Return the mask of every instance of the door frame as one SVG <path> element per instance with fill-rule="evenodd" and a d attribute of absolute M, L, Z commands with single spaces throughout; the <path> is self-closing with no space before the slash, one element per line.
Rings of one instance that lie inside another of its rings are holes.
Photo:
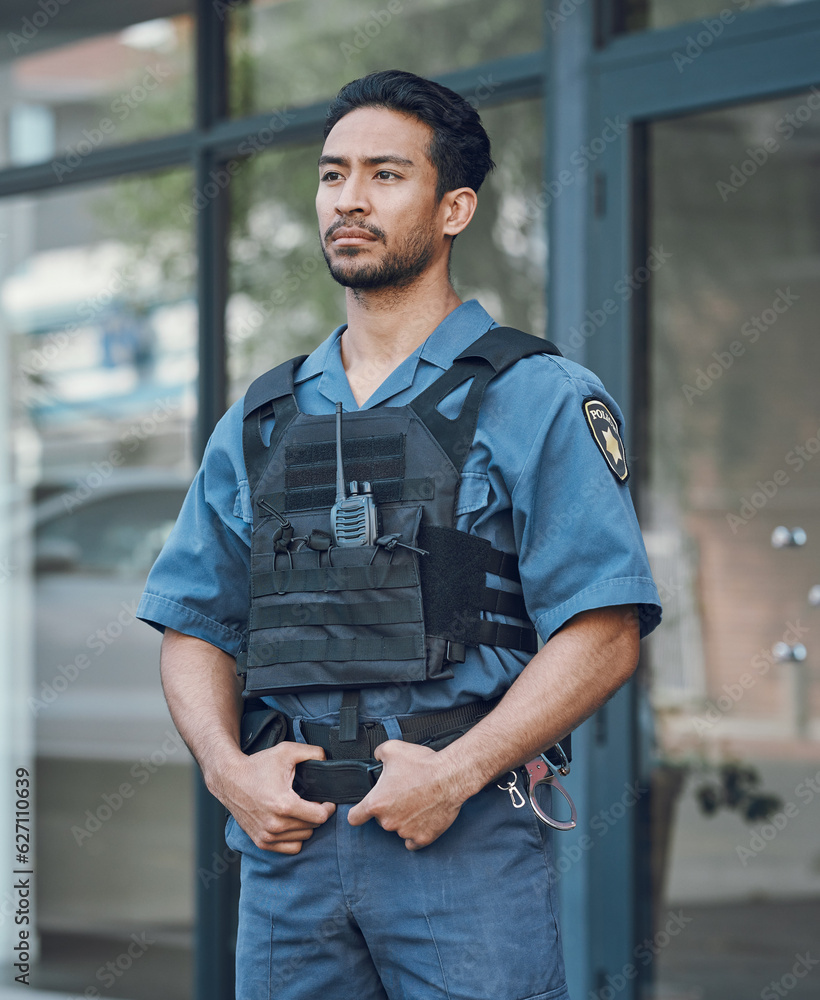
<path fill-rule="evenodd" d="M 553 181 L 549 223 L 551 252 L 548 337 L 556 343 L 568 342 L 567 354 L 595 371 L 623 406 L 638 514 L 648 408 L 646 368 L 648 280 L 627 300 L 612 292 L 645 261 L 648 250 L 648 125 L 655 121 L 720 107 L 784 97 L 820 85 L 820 0 L 741 11 L 741 0 L 726 0 L 722 14 L 669 28 L 626 35 L 608 35 L 617 1 L 548 0 L 548 175 Z M 651 935 L 647 838 L 649 761 L 639 723 L 639 682 L 632 681 L 573 736 L 576 760 L 572 787 L 587 829 L 596 816 L 607 834 L 583 843 L 581 832 L 555 837 L 567 973 L 572 998 L 603 1000 L 609 990 L 621 1000 L 637 997 L 647 969 L 633 969 L 635 943 Z M 607 812 L 637 782 L 638 804 L 609 826 Z M 601 323 L 602 303 L 613 299 L 619 308 Z"/>

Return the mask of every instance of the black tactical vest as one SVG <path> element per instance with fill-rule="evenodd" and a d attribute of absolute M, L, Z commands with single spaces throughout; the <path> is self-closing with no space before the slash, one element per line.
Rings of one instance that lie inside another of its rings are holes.
<path fill-rule="evenodd" d="M 253 508 L 250 609 L 247 644 L 237 661 L 247 696 L 321 689 L 344 689 L 449 678 L 465 656 L 465 646 L 484 644 L 535 653 L 538 641 L 521 596 L 486 586 L 487 572 L 518 582 L 517 555 L 497 550 L 486 540 L 455 529 L 455 510 L 461 471 L 473 441 L 481 401 L 488 382 L 521 358 L 537 353 L 561 353 L 549 342 L 510 328 L 493 328 L 456 358 L 452 366 L 407 405 L 344 413 L 341 426 L 341 460 L 346 493 L 370 496 L 378 512 L 378 526 L 364 539 L 362 524 L 354 520 L 331 529 L 331 511 L 338 497 L 337 416 L 302 414 L 295 401 L 293 375 L 305 356 L 289 361 L 256 379 L 245 396 L 243 446 Z M 437 404 L 467 380 L 470 384 L 458 417 L 450 420 L 437 409 Z M 262 442 L 261 420 L 272 414 L 275 422 L 269 447 Z M 482 610 L 517 619 L 520 626 L 481 618 Z"/>

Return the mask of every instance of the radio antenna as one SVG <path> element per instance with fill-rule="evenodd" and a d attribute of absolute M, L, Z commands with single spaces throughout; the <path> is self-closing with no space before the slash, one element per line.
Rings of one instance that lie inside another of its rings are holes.
<path fill-rule="evenodd" d="M 344 476 L 342 452 L 342 437 L 341 433 L 342 421 L 342 402 L 336 402 L 336 469 L 337 477 L 336 500 L 337 504 L 346 498 L 346 488 Z"/>
<path fill-rule="evenodd" d="M 342 454 L 342 402 L 337 402 L 336 407 L 336 459 L 337 487 L 336 500 L 330 512 L 331 528 L 331 535 L 334 545 L 342 547 L 374 545 L 379 534 L 378 513 L 372 493 L 370 482 L 362 482 L 364 493 L 359 493 L 359 483 L 353 480 L 350 484 L 351 495 L 347 497 Z"/>

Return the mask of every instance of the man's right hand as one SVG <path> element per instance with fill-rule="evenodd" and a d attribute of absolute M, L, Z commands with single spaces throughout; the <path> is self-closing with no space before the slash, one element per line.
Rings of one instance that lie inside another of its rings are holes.
<path fill-rule="evenodd" d="M 335 804 L 310 802 L 301 798 L 292 788 L 296 764 L 308 759 L 323 760 L 325 755 L 323 748 L 292 742 L 282 742 L 273 747 L 248 756 L 237 757 L 221 772 L 219 784 L 219 797 L 245 832 L 259 848 L 285 854 L 297 854 L 315 829 L 327 820 L 335 811 Z"/>
<path fill-rule="evenodd" d="M 335 811 L 334 803 L 316 803 L 303 800 L 292 788 L 296 764 L 307 759 L 326 759 L 323 748 L 291 742 L 284 742 L 250 756 L 243 754 L 239 746 L 242 707 L 241 688 L 234 658 L 206 641 L 167 628 L 162 642 L 161 673 L 164 692 L 175 724 L 199 764 L 207 787 L 230 811 L 241 827 L 259 848 L 287 854 L 297 854 L 314 829 L 326 821 Z"/>

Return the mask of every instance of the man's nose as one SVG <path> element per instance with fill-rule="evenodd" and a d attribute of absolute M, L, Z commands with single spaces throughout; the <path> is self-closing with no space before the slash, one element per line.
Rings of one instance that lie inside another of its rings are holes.
<path fill-rule="evenodd" d="M 346 179 L 339 192 L 335 207 L 336 213 L 343 216 L 355 213 L 366 214 L 369 210 L 369 204 L 365 193 L 363 184 L 356 178 L 352 176 Z"/>

